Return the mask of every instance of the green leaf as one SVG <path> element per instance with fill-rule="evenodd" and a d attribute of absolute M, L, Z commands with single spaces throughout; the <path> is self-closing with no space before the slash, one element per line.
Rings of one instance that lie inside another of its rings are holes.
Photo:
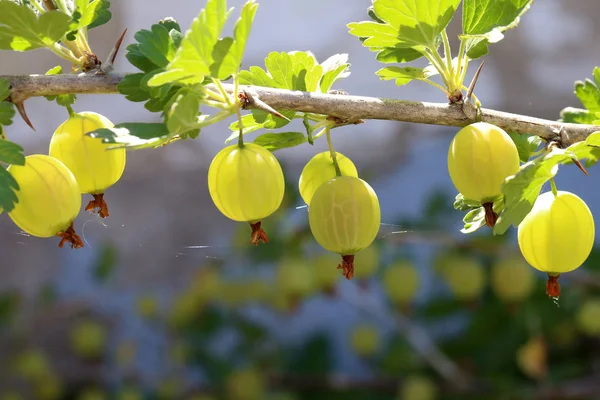
<path fill-rule="evenodd" d="M 560 116 L 560 122 L 570 123 L 587 124 L 592 124 L 598 119 L 595 114 L 587 110 L 571 107 L 566 107 L 561 111 Z"/>
<path fill-rule="evenodd" d="M 437 73 L 435 69 L 430 68 L 400 67 L 386 67 L 377 71 L 376 73 L 380 78 L 382 80 L 388 80 L 395 79 L 396 86 L 401 86 L 406 84 L 413 80 L 425 80 Z"/>
<path fill-rule="evenodd" d="M 587 78 L 584 82 L 580 81 L 575 82 L 575 93 L 585 108 L 589 111 L 594 113 L 600 111 L 600 90 L 598 85 L 593 81 Z"/>
<path fill-rule="evenodd" d="M 363 46 L 368 47 L 373 51 L 388 51 L 385 55 L 381 56 L 382 59 L 397 59 L 401 62 L 413 60 L 421 56 L 424 48 L 438 49 L 440 35 L 452 18 L 461 0 L 417 0 L 408 2 L 392 0 L 373 0 L 373 5 L 369 12 L 372 21 L 355 22 L 348 24 L 350 34 L 359 37 L 363 42 Z"/>
<path fill-rule="evenodd" d="M 501 190 L 505 196 L 505 208 L 500 214 L 494 230 L 495 235 L 505 233 L 512 223 L 516 228 L 531 210 L 544 184 L 557 173 L 559 164 L 567 164 L 572 163 L 574 159 L 585 159 L 591 162 L 596 162 L 600 156 L 600 147 L 593 146 L 600 141 L 600 137 L 595 133 L 590 140 L 590 144 L 583 142 L 578 142 L 565 149 L 554 148 L 544 156 L 523 164 L 517 174 L 507 178 Z"/>
<path fill-rule="evenodd" d="M 109 9 L 110 7 L 110 0 L 100 0 L 100 4 L 95 8 L 94 13 L 93 21 L 89 24 L 88 29 L 92 29 L 98 27 L 107 23 L 111 20 L 112 14 Z"/>
<path fill-rule="evenodd" d="M 456 196 L 455 201 L 453 205 L 454 209 L 461 211 L 471 210 L 472 209 L 481 207 L 481 202 L 473 200 L 467 199 L 460 193 L 459 192 Z"/>
<path fill-rule="evenodd" d="M 24 149 L 19 145 L 13 142 L 6 140 L 0 140 L 0 161 L 8 164 L 25 165 L 25 158 L 23 153 Z"/>
<path fill-rule="evenodd" d="M 535 135 L 519 134 L 511 131 L 507 131 L 509 135 L 514 142 L 517 148 L 521 162 L 528 162 L 532 154 L 538 149 L 542 142 L 541 138 Z"/>
<path fill-rule="evenodd" d="M 26 51 L 48 46 L 53 46 L 55 42 L 59 41 L 65 34 L 72 30 L 72 20 L 70 16 L 58 11 L 45 12 L 38 18 L 34 12 L 25 4 L 19 4 L 9 1 L 0 1 L 0 50 L 5 50 Z"/>
<path fill-rule="evenodd" d="M 334 54 L 320 64 L 322 68 L 322 75 L 319 86 L 322 93 L 327 93 L 336 81 L 350 75 L 348 59 L 348 54 Z"/>
<path fill-rule="evenodd" d="M 10 212 L 14 209 L 14 205 L 18 202 L 16 191 L 19 190 L 19 185 L 10 173 L 4 168 L 0 168 L 0 209 L 6 212 Z"/>
<path fill-rule="evenodd" d="M 202 121 L 208 117 L 207 115 L 199 116 L 200 101 L 201 97 L 196 92 L 185 90 L 176 96 L 174 101 L 171 106 L 167 115 L 167 127 L 171 135 L 184 135 L 195 137 L 199 134 Z"/>
<path fill-rule="evenodd" d="M 276 133 L 268 133 L 260 135 L 254 139 L 254 143 L 259 145 L 263 147 L 272 152 L 280 149 L 294 147 L 301 144 L 305 143 L 307 140 L 306 136 L 302 133 L 298 132 L 280 132 Z"/>
<path fill-rule="evenodd" d="M 247 40 L 251 31 L 254 18 L 259 4 L 253 0 L 249 0 L 244 5 L 241 11 L 241 15 L 234 27 L 234 37 L 235 41 L 231 53 L 232 61 L 235 66 L 235 70 L 230 71 L 230 74 L 237 73 L 242 62 Z"/>
<path fill-rule="evenodd" d="M 487 54 L 487 48 L 489 43 L 494 43 L 499 41 L 504 37 L 503 32 L 518 25 L 520 17 L 527 12 L 533 3 L 533 0 L 463 0 L 463 18 L 462 22 L 463 34 L 458 36 L 465 42 L 468 57 L 469 56 L 472 60 Z"/>
<path fill-rule="evenodd" d="M 81 15 L 78 20 L 78 28 L 82 28 L 88 26 L 94 21 L 98 7 L 102 5 L 102 0 L 76 0 L 75 3 L 77 10 Z"/>
<path fill-rule="evenodd" d="M 90 137 L 102 139 L 103 143 L 116 144 L 114 147 L 141 148 L 155 147 L 165 142 L 173 136 L 169 134 L 167 126 L 163 123 L 121 123 L 110 129 L 104 128 L 87 133 Z"/>
<path fill-rule="evenodd" d="M 226 0 L 208 0 L 206 6 L 192 22 L 191 27 L 186 33 L 172 61 L 168 66 L 166 71 L 156 75 L 148 82 L 149 86 L 157 86 L 176 81 L 186 84 L 198 84 L 203 82 L 205 77 L 211 75 L 210 68 L 214 61 L 213 50 L 219 39 L 220 34 L 231 10 L 227 11 Z"/>
<path fill-rule="evenodd" d="M 259 110 L 252 110 L 251 114 L 244 115 L 242 118 L 243 132 L 244 135 L 259 129 L 277 129 L 287 125 L 289 121 L 279 117 L 277 117 Z M 226 139 L 225 143 L 228 143 L 238 138 L 239 134 L 239 126 L 238 121 L 235 121 L 229 126 L 233 133 Z M 284 111 L 280 113 L 291 120 L 296 115 L 296 111 Z"/>
<path fill-rule="evenodd" d="M 76 94 L 60 94 L 62 95 L 46 96 L 45 97 L 47 100 L 52 101 L 56 100 L 57 104 L 61 106 L 68 106 L 74 104 L 76 100 Z M 57 66 L 46 72 L 46 75 L 57 75 L 62 73 L 62 66 Z"/>
<path fill-rule="evenodd" d="M 15 114 L 15 110 L 14 106 L 11 102 L 5 101 L 1 102 L 0 103 L 0 126 L 4 125 L 5 126 L 11 125 L 12 124 L 12 120 Z"/>
<path fill-rule="evenodd" d="M 127 100 L 134 102 L 141 102 L 146 101 L 151 98 L 147 87 L 142 86 L 141 82 L 145 75 L 144 73 L 137 73 L 133 74 L 128 74 L 121 80 L 117 86 L 118 91 L 125 96 Z"/>
<path fill-rule="evenodd" d="M 100 282 L 105 282 L 111 277 L 115 270 L 117 265 L 118 259 L 118 249 L 114 245 L 106 244 L 101 247 L 100 252 L 97 256 L 96 260 L 92 269 L 92 272 L 95 279 Z"/>
<path fill-rule="evenodd" d="M 464 225 L 463 229 L 461 229 L 461 233 L 466 234 L 474 232 L 482 227 L 486 225 L 485 216 L 485 210 L 483 206 L 472 210 L 467 213 L 463 219 Z"/>
<path fill-rule="evenodd" d="M 5 78 L 1 78 L 0 81 L 0 101 L 2 101 L 10 96 L 11 92 L 10 86 L 10 82 L 9 80 Z"/>
<path fill-rule="evenodd" d="M 165 68 L 173 58 L 177 49 L 172 41 L 169 31 L 162 24 L 153 24 L 150 31 L 143 29 L 137 32 L 134 37 L 139 43 L 136 50 L 147 59 L 151 61 L 155 68 Z"/>

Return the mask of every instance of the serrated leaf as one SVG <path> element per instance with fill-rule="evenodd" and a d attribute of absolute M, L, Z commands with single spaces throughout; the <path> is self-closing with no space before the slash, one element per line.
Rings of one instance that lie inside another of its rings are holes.
<path fill-rule="evenodd" d="M 19 185 L 10 173 L 5 169 L 0 167 L 0 210 L 5 212 L 9 212 L 14 209 L 14 205 L 18 202 L 18 198 L 16 193 L 19 189 Z"/>
<path fill-rule="evenodd" d="M 155 68 L 165 68 L 173 58 L 177 49 L 174 45 L 169 34 L 169 32 L 163 25 L 157 24 L 153 24 L 150 31 L 143 29 L 135 33 L 134 37 L 139 43 L 137 47 L 138 52 L 152 62 L 155 66 Z"/>
<path fill-rule="evenodd" d="M 386 67 L 377 71 L 376 73 L 380 78 L 382 80 L 388 80 L 395 79 L 396 86 L 401 86 L 406 84 L 413 80 L 423 80 L 427 79 L 431 76 L 436 74 L 429 68 L 401 67 Z"/>
<path fill-rule="evenodd" d="M 275 151 L 284 148 L 288 148 L 297 146 L 306 142 L 307 141 L 306 137 L 303 133 L 297 132 L 280 132 L 278 133 L 268 133 L 260 135 L 254 139 L 254 143 L 259 145 L 265 148 L 270 151 Z"/>
<path fill-rule="evenodd" d="M 235 41 L 231 53 L 232 61 L 235 66 L 235 70 L 230 71 L 230 74 L 237 73 L 242 62 L 247 40 L 251 31 L 254 18 L 259 4 L 252 0 L 248 0 L 242 8 L 240 17 L 236 23 L 234 29 L 234 37 Z"/>
<path fill-rule="evenodd" d="M 172 137 L 169 132 L 165 123 L 121 123 L 110 129 L 106 128 L 99 129 L 88 133 L 88 136 L 101 139 L 104 143 L 115 144 L 115 147 L 123 147 L 140 149 L 157 146 L 165 142 Z"/>
<path fill-rule="evenodd" d="M 139 49 L 139 43 L 129 45 L 126 49 L 127 51 L 126 57 L 131 64 L 140 70 L 147 73 L 155 70 L 159 67 L 142 54 Z"/>
<path fill-rule="evenodd" d="M 160 20 L 158 24 L 164 27 L 168 32 L 175 31 L 181 33 L 181 28 L 179 24 L 174 18 L 170 17 L 163 18 L 165 19 Z"/>
<path fill-rule="evenodd" d="M 593 113 L 600 111 L 600 90 L 598 86 L 590 79 L 586 79 L 585 81 L 579 81 L 575 82 L 575 93 L 583 105 L 586 109 Z"/>
<path fill-rule="evenodd" d="M 0 101 L 2 101 L 10 96 L 11 92 L 10 86 L 10 82 L 9 80 L 5 78 L 1 78 L 0 81 Z"/>
<path fill-rule="evenodd" d="M 225 23 L 231 11 L 226 9 L 226 0 L 208 0 L 205 7 L 193 21 L 190 28 L 185 34 L 172 62 L 167 66 L 167 70 L 153 77 L 149 82 L 149 86 L 157 86 L 176 81 L 186 84 L 195 84 L 202 83 L 205 77 L 210 75 L 210 66 L 214 63 L 213 51 Z"/>
<path fill-rule="evenodd" d="M 0 49 L 5 50 L 26 51 L 47 46 L 51 46 L 60 39 L 73 28 L 71 17 L 59 11 L 52 11 L 43 13 L 39 18 L 36 15 L 27 5 L 19 4 L 9 1 L 0 1 Z"/>
<path fill-rule="evenodd" d="M 6 140 L 0 140 L 0 162 L 10 164 L 23 165 L 25 164 L 24 149 L 19 145 L 13 142 Z"/>
<path fill-rule="evenodd" d="M 510 131 L 507 132 L 515 144 L 517 148 L 521 162 L 528 162 L 531 156 L 538 148 L 542 144 L 542 139 L 535 135 L 520 134 Z"/>
<path fill-rule="evenodd" d="M 89 24 L 88 29 L 92 29 L 98 27 L 107 23 L 111 20 L 112 14 L 109 9 L 110 7 L 110 0 L 100 0 L 100 4 L 95 8 L 94 15 L 92 22 Z"/>
<path fill-rule="evenodd" d="M 461 229 L 461 233 L 468 234 L 474 232 L 482 227 L 486 225 L 485 216 L 485 211 L 484 207 L 479 207 L 468 212 L 463 219 L 464 225 L 465 226 Z"/>
<path fill-rule="evenodd" d="M 167 116 L 167 127 L 171 135 L 191 133 L 192 135 L 197 136 L 201 126 L 202 121 L 209 116 L 204 115 L 199 117 L 200 97 L 196 92 L 186 91 L 177 95 L 170 107 Z"/>
<path fill-rule="evenodd" d="M 379 52 L 378 59 L 383 62 L 402 62 L 411 61 L 420 57 L 424 48 L 437 49 L 441 33 L 451 20 L 461 0 L 417 0 L 409 2 L 392 0 L 373 0 L 373 5 L 369 12 L 372 21 L 355 22 L 348 24 L 350 34 L 359 37 L 362 41 L 364 46 Z"/>
<path fill-rule="evenodd" d="M 533 0 L 463 0 L 463 18 L 462 22 L 463 34 L 458 36 L 465 42 L 468 57 L 469 56 L 472 60 L 487 54 L 487 45 L 490 43 L 495 43 L 503 38 L 503 32 L 518 25 L 520 17 L 527 12 L 533 3 Z"/>
<path fill-rule="evenodd" d="M 148 91 L 142 86 L 141 82 L 145 75 L 144 73 L 137 73 L 133 74 L 129 74 L 125 75 L 123 79 L 118 83 L 117 88 L 119 92 L 125 96 L 127 100 L 134 102 L 142 102 L 150 99 L 150 95 Z"/>
<path fill-rule="evenodd" d="M 597 116 L 593 113 L 587 110 L 571 107 L 566 107 L 561 111 L 560 116 L 560 121 L 568 123 L 589 124 L 593 124 L 597 120 Z"/>
<path fill-rule="evenodd" d="M 78 28 L 86 27 L 91 24 L 94 20 L 97 14 L 98 7 L 102 6 L 102 0 L 75 0 L 76 9 L 81 15 L 78 20 Z"/>
<path fill-rule="evenodd" d="M 1 102 L 0 103 L 0 125 L 2 125 L 7 126 L 12 124 L 14 115 L 15 115 L 15 108 L 13 104 L 13 103 L 5 101 Z"/>
<path fill-rule="evenodd" d="M 336 81 L 340 79 L 345 78 L 350 75 L 348 59 L 348 54 L 334 54 L 320 64 L 322 68 L 322 77 L 319 86 L 322 93 L 328 92 Z"/>
<path fill-rule="evenodd" d="M 473 200 L 467 199 L 460 193 L 458 193 L 455 198 L 455 201 L 453 205 L 454 209 L 462 211 L 470 210 L 472 209 L 481 207 L 481 202 Z"/>
<path fill-rule="evenodd" d="M 277 117 L 259 110 L 252 110 L 252 113 L 242 116 L 243 134 L 245 135 L 259 129 L 277 129 L 287 125 L 289 121 L 279 117 Z M 234 121 L 229 127 L 232 133 L 226 140 L 225 143 L 228 143 L 238 138 L 239 134 L 239 126 L 238 121 Z M 292 119 L 296 113 L 295 111 L 284 111 L 280 113 L 290 119 Z"/>

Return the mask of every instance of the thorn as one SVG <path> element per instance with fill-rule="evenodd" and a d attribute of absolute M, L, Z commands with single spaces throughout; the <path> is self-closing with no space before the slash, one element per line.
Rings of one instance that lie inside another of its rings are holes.
<path fill-rule="evenodd" d="M 110 52 L 104 64 L 100 68 L 103 73 L 107 74 L 112 70 L 115 60 L 120 48 L 128 29 L 126 28 L 123 32 Z"/>
<path fill-rule="evenodd" d="M 254 95 L 244 90 L 238 96 L 243 102 L 242 108 L 245 109 L 251 108 L 258 109 L 276 116 L 286 120 L 286 121 L 290 122 L 290 119 L 283 115 L 261 100 L 259 99 L 258 95 L 254 94 Z"/>
<path fill-rule="evenodd" d="M 36 130 L 30 120 L 26 112 L 24 102 L 16 102 L 14 104 L 20 115 L 30 128 L 34 131 L 36 131 Z"/>
<path fill-rule="evenodd" d="M 467 101 L 470 101 L 473 92 L 476 84 L 482 69 L 485 61 L 482 61 L 482 62 L 478 68 L 469 86 L 467 93 Z"/>
<path fill-rule="evenodd" d="M 586 170 L 580 161 L 576 158 L 574 158 L 573 161 L 576 166 L 587 176 L 588 176 L 588 174 Z"/>

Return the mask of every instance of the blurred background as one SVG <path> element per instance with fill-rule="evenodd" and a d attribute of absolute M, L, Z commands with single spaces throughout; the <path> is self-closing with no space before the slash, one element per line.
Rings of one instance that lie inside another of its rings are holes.
<path fill-rule="evenodd" d="M 463 214 L 452 209 L 455 192 L 446 169 L 446 153 L 456 128 L 377 121 L 333 130 L 334 148 L 353 160 L 361 177 L 371 184 L 379 196 L 382 212 L 381 233 L 373 245 L 356 256 L 356 278 L 347 282 L 335 268 L 339 260 L 318 247 L 308 229 L 307 212 L 296 190 L 301 167 L 315 154 L 326 149 L 325 140 L 277 152 L 288 182 L 283 207 L 263 223 L 272 242 L 255 248 L 249 244 L 250 227 L 226 219 L 210 201 L 206 180 L 208 165 L 229 134 L 228 121 L 206 129 L 196 141 L 178 142 L 161 149 L 129 152 L 125 176 L 106 195 L 112 213 L 106 221 L 82 211 L 74 226 L 87 244 L 81 250 L 58 249 L 57 240 L 32 238 L 20 232 L 6 215 L 0 215 L 0 400 L 108 399 L 269 400 L 600 399 L 600 250 L 596 248 L 582 269 L 562 277 L 562 297 L 555 303 L 544 295 L 545 276 L 525 264 L 518 251 L 514 228 L 503 237 L 493 237 L 488 229 L 466 237 L 459 232 Z M 591 76 L 600 52 L 600 4 L 597 0 L 538 0 L 515 31 L 509 31 L 503 41 L 492 46 L 475 92 L 486 107 L 556 120 L 562 107 L 580 105 L 573 93 L 573 82 Z M 373 55 L 347 32 L 346 23 L 367 19 L 368 0 L 286 1 L 262 0 L 246 51 L 244 66 L 260 65 L 270 51 L 311 50 L 320 62 L 335 53 L 349 53 L 352 74 L 334 86 L 352 94 L 440 102 L 446 101 L 441 91 L 416 81 L 398 89 L 392 82 L 379 81 L 374 73 L 380 66 Z M 186 29 L 205 2 L 177 0 L 166 1 L 112 1 L 113 21 L 91 32 L 91 47 L 103 60 L 122 31 L 128 29 L 123 48 L 133 41 L 133 33 L 171 15 Z M 6 134 L 26 148 L 26 154 L 46 153 L 53 130 L 68 116 L 65 109 L 38 97 L 26 103 L 36 133 L 17 118 Z M 94 110 L 116 123 L 157 120 L 141 106 L 116 95 L 79 96 L 74 111 Z M 43 73 L 60 62 L 51 52 L 37 51 L 23 54 L 1 53 L 1 74 Z M 562 168 L 556 184 L 583 197 L 595 215 L 600 215 L 600 196 L 593 167 L 588 178 L 571 166 Z M 115 67 L 120 72 L 134 71 L 121 52 Z M 460 31 L 458 15 L 450 26 L 451 39 Z M 244 1 L 230 0 L 229 6 L 240 7 Z"/>

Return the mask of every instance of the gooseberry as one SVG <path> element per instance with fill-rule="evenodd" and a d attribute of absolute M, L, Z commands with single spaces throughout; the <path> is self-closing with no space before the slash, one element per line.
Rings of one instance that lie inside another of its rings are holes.
<path fill-rule="evenodd" d="M 265 393 L 267 389 L 264 374 L 253 368 L 249 368 L 235 371 L 227 377 L 226 386 L 227 398 L 230 400 L 261 400 L 265 398 Z"/>
<path fill-rule="evenodd" d="M 329 294 L 333 294 L 335 289 L 336 284 L 340 276 L 340 272 L 331 266 L 338 264 L 339 257 L 332 253 L 326 253 L 318 255 L 310 264 L 314 270 L 314 274 L 315 284 L 318 290 L 321 290 Z"/>
<path fill-rule="evenodd" d="M 431 379 L 425 376 L 417 375 L 410 375 L 401 384 L 398 395 L 398 400 L 435 400 L 438 396 L 439 392 L 437 387 Z"/>
<path fill-rule="evenodd" d="M 523 301 L 529 296 L 533 289 L 535 282 L 535 276 L 532 269 L 530 268 L 522 257 L 511 256 L 500 259 L 492 265 L 491 272 L 491 288 L 498 298 L 508 303 L 515 303 Z"/>
<path fill-rule="evenodd" d="M 361 280 L 365 280 L 373 276 L 377 271 L 379 267 L 380 261 L 380 252 L 378 247 L 374 245 L 371 245 L 356 254 L 354 260 L 355 269 L 354 270 L 354 278 Z"/>
<path fill-rule="evenodd" d="M 276 275 L 276 281 L 278 289 L 282 291 L 284 295 L 291 299 L 293 301 L 297 301 L 302 299 L 313 293 L 315 289 L 315 277 L 313 271 L 308 264 L 300 259 L 284 259 L 277 268 Z"/>
<path fill-rule="evenodd" d="M 350 343 L 352 348 L 356 354 L 362 357 L 367 357 L 373 355 L 378 349 L 380 341 L 379 332 L 376 327 L 369 325 L 359 325 L 351 332 Z"/>
<path fill-rule="evenodd" d="M 459 299 L 465 301 L 471 301 L 478 297 L 485 289 L 486 279 L 485 273 L 483 267 L 478 259 L 460 254 L 450 253 L 441 258 L 437 266 L 437 270 L 444 279 L 453 294 Z"/>
<path fill-rule="evenodd" d="M 101 356 L 104 350 L 107 335 L 105 327 L 97 321 L 91 320 L 85 320 L 78 323 L 71 332 L 71 347 L 76 354 L 84 358 L 95 359 Z"/>
<path fill-rule="evenodd" d="M 304 166 L 299 179 L 299 191 L 302 198 L 307 205 L 309 205 L 314 193 L 319 186 L 336 176 L 336 171 L 330 151 L 326 151 L 316 155 Z M 336 152 L 336 159 L 342 176 L 349 176 L 358 177 L 358 173 L 356 168 L 352 161 L 341 153 Z"/>
<path fill-rule="evenodd" d="M 208 173 L 208 184 L 211 197 L 218 210 L 232 220 L 242 222 L 249 222 L 252 228 L 251 242 L 256 245 L 260 242 L 268 242 L 267 236 L 261 228 L 261 220 L 274 213 L 279 207 L 283 200 L 285 185 L 283 173 L 280 164 L 272 153 L 261 146 L 251 143 L 245 143 L 242 148 L 237 144 L 222 149 L 215 157 L 211 163 Z"/>
<path fill-rule="evenodd" d="M 393 304 L 400 306 L 406 305 L 412 301 L 417 293 L 419 288 L 419 277 L 418 272 L 414 265 L 409 260 L 401 260 L 394 263 L 387 268 L 383 275 L 383 285 L 385 293 Z"/>
<path fill-rule="evenodd" d="M 600 299 L 596 298 L 586 300 L 581 306 L 576 315 L 576 321 L 578 329 L 585 334 L 591 336 L 597 336 L 600 332 Z"/>
<path fill-rule="evenodd" d="M 88 111 L 73 114 L 56 129 L 50 142 L 49 155 L 63 162 L 73 173 L 79 185 L 82 194 L 91 194 L 93 198 L 86 207 L 85 211 L 97 211 L 100 217 L 104 218 L 109 216 L 108 208 L 104 198 L 105 191 L 119 180 L 124 172 L 126 161 L 126 152 L 125 148 L 108 149 L 111 145 L 98 139 L 87 136 L 88 133 L 98 129 L 114 127 L 113 123 L 104 116 L 94 112 Z"/>
<path fill-rule="evenodd" d="M 18 183 L 20 190 L 16 192 L 18 200 L 13 210 L 9 212 L 9 216 L 18 227 L 30 235 L 43 238 L 55 236 L 61 237 L 59 247 L 63 247 L 64 243 L 70 243 L 72 248 L 79 248 L 84 246 L 83 242 L 75 232 L 73 222 L 79 213 L 81 205 L 81 196 L 79 186 L 72 172 L 61 161 L 49 156 L 37 154 L 25 157 L 25 165 L 10 165 L 7 169 Z"/>
<path fill-rule="evenodd" d="M 595 232 L 594 220 L 591 211 L 583 200 L 573 193 L 562 191 L 557 191 L 556 195 L 551 192 L 544 193 L 537 198 L 531 211 L 518 226 L 518 241 L 521 252 L 529 264 L 539 270 L 548 274 L 548 281 L 546 287 L 546 293 L 552 297 L 558 297 L 560 293 L 560 286 L 558 282 L 559 275 L 573 270 L 582 265 L 589 255 L 594 244 Z"/>
<path fill-rule="evenodd" d="M 530 378 L 541 380 L 546 376 L 548 367 L 547 362 L 547 347 L 544 338 L 540 336 L 535 336 L 530 339 L 517 350 L 516 358 L 517 364 L 523 373 Z"/>
<path fill-rule="evenodd" d="M 486 225 L 494 226 L 498 215 L 493 211 L 493 202 L 501 193 L 501 187 L 506 178 L 517 173 L 519 169 L 519 155 L 515 144 L 508 134 L 502 129 L 494 125 L 483 122 L 477 122 L 464 127 L 457 133 L 450 145 L 448 155 L 448 168 L 451 179 L 457 190 L 467 199 L 481 202 L 485 209 L 486 215 Z"/>
<path fill-rule="evenodd" d="M 327 250 L 342 255 L 342 263 L 337 267 L 343 270 L 343 274 L 348 280 L 354 276 L 354 255 L 372 244 L 378 233 L 381 219 L 379 202 L 376 194 L 369 184 L 360 178 L 347 176 L 338 176 L 321 185 L 314 193 L 309 210 L 309 223 L 312 234 L 318 243 Z"/>

